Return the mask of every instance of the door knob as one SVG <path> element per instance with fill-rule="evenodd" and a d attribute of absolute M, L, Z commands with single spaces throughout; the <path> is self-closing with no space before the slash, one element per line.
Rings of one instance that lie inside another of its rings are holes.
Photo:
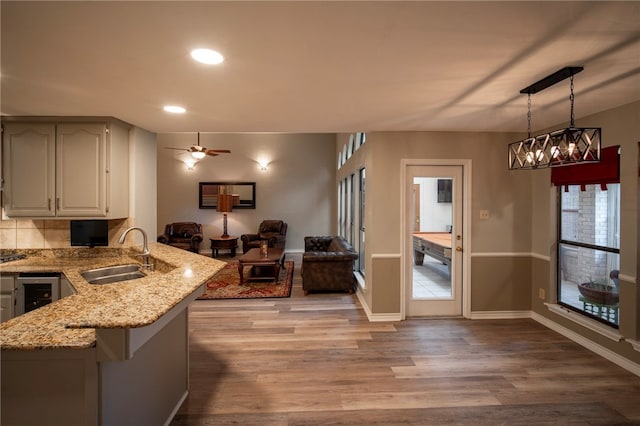
<path fill-rule="evenodd" d="M 460 246 L 456 246 L 456 251 L 458 252 L 462 252 L 463 250 L 464 249 Z"/>

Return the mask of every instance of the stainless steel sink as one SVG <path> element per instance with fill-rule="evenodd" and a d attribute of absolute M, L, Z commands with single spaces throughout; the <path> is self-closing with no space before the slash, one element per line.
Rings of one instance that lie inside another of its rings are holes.
<path fill-rule="evenodd" d="M 130 264 L 126 265 L 121 265 L 87 270 L 80 273 L 90 284 L 105 284 L 131 280 L 141 278 L 146 275 L 139 270 L 140 265 L 136 264 Z"/>

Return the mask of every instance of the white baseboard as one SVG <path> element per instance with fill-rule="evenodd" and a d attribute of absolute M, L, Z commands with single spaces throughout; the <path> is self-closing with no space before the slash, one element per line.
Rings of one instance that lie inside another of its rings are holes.
<path fill-rule="evenodd" d="M 532 311 L 482 311 L 471 313 L 470 319 L 475 320 L 504 319 L 532 319 L 550 329 L 564 336 L 630 372 L 640 377 L 640 365 L 624 357 L 553 321 L 543 316 Z M 356 292 L 358 298 L 370 322 L 393 321 L 401 321 L 402 319 L 399 313 L 377 314 L 372 314 L 359 292 Z M 639 342 L 633 340 L 625 339 L 630 344 L 637 350 L 640 346 Z"/>
<path fill-rule="evenodd" d="M 504 319 L 514 319 L 531 318 L 531 311 L 475 311 L 477 312 L 472 312 L 469 318 L 473 320 Z"/>
<path fill-rule="evenodd" d="M 541 315 L 531 311 L 531 318 L 550 329 L 557 332 L 575 342 L 632 373 L 640 377 L 640 364 L 637 364 L 630 360 L 621 356 L 614 352 L 559 324 Z"/>
<path fill-rule="evenodd" d="M 394 322 L 401 321 L 402 319 L 400 314 L 398 313 L 386 313 L 382 314 L 374 314 L 368 315 L 369 321 L 372 322 Z"/>
<path fill-rule="evenodd" d="M 373 314 L 370 309 L 363 297 L 360 291 L 356 291 L 356 295 L 367 317 L 370 322 L 386 322 L 401 321 L 402 319 L 400 313 L 393 313 Z"/>

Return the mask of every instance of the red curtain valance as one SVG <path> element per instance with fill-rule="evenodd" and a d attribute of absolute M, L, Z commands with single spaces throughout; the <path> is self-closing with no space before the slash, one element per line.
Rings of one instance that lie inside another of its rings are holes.
<path fill-rule="evenodd" d="M 606 183 L 619 183 L 619 146 L 613 146 L 601 149 L 601 160 L 597 163 L 585 163 L 568 166 L 556 167 L 551 169 L 551 183 L 556 186 L 580 185 L 583 190 L 586 185 L 593 184 L 600 184 L 602 189 L 606 189 Z"/>

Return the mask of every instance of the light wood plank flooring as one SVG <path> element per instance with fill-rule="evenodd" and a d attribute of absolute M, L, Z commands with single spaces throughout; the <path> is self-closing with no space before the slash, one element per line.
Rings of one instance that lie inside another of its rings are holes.
<path fill-rule="evenodd" d="M 390 323 L 369 323 L 355 296 L 341 293 L 303 295 L 297 261 L 292 298 L 215 301 L 195 301 L 190 311 L 191 329 L 191 393 L 170 425 L 174 426 L 195 425 L 507 425 L 565 425 L 569 424 L 612 425 L 640 425 L 640 378 L 531 320 L 471 320 L 456 319 L 412 320 Z"/>

